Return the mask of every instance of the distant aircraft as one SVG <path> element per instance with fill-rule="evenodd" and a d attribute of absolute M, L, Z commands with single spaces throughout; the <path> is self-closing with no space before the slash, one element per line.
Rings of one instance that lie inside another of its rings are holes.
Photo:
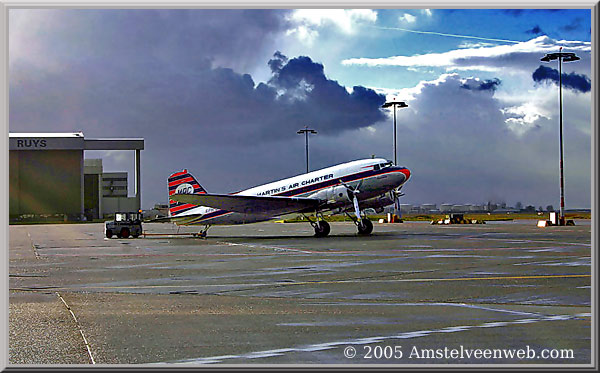
<path fill-rule="evenodd" d="M 168 177 L 169 199 L 169 219 L 179 225 L 205 225 L 204 230 L 197 235 L 205 237 L 210 225 L 225 225 L 244 224 L 265 221 L 293 213 L 303 214 L 314 228 L 316 237 L 326 237 L 330 231 L 330 225 L 324 220 L 323 211 L 335 214 L 345 213 L 354 221 L 360 235 L 368 235 L 373 231 L 373 225 L 364 213 L 364 209 L 372 208 L 381 213 L 384 207 L 396 203 L 401 194 L 400 190 L 410 176 L 410 171 L 404 167 L 393 166 L 392 162 L 381 158 L 352 161 L 304 174 L 258 186 L 232 194 L 209 194 L 186 169 L 172 174 Z M 315 214 L 316 220 L 308 218 L 307 213 Z M 354 215 L 349 214 L 353 209 Z"/>

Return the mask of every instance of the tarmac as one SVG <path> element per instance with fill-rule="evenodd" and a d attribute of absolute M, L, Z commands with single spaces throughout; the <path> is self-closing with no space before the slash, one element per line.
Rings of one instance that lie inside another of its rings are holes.
<path fill-rule="evenodd" d="M 40 364 L 148 364 L 152 366 L 185 367 L 205 364 L 228 365 L 376 365 L 381 364 L 446 366 L 450 364 L 567 365 L 588 366 L 592 363 L 591 290 L 591 221 L 578 219 L 575 226 L 538 228 L 532 219 L 476 225 L 431 225 L 423 221 L 375 225 L 372 236 L 358 236 L 352 222 L 331 223 L 331 236 L 315 239 L 310 224 L 272 222 L 238 226 L 213 226 L 205 239 L 169 234 L 198 232 L 200 227 L 178 227 L 168 223 L 144 223 L 145 232 L 166 234 L 127 239 L 103 238 L 103 224 L 12 225 L 9 230 L 9 366 Z"/>

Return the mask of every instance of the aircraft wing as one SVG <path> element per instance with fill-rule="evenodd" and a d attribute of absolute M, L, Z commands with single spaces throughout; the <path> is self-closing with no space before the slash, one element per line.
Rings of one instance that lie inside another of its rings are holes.
<path fill-rule="evenodd" d="M 320 202 L 316 199 L 296 197 L 253 196 L 241 195 L 205 194 L 173 194 L 169 198 L 174 201 L 215 208 L 223 210 L 249 214 L 276 216 L 284 214 L 302 211 L 314 211 L 318 206 Z"/>

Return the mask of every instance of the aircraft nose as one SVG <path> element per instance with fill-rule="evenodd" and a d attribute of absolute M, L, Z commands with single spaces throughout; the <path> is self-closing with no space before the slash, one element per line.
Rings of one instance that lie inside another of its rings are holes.
<path fill-rule="evenodd" d="M 410 178 L 411 174 L 410 170 L 406 168 L 401 168 L 400 171 L 401 172 L 403 173 L 405 177 L 405 181 L 406 181 Z"/>

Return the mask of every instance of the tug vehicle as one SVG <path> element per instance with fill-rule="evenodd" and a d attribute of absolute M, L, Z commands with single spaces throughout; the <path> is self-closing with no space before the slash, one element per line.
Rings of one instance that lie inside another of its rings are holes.
<path fill-rule="evenodd" d="M 129 236 L 136 238 L 142 234 L 142 214 L 139 212 L 116 212 L 114 220 L 105 222 L 105 235 L 108 239 L 114 236 L 118 238 L 129 238 Z"/>

